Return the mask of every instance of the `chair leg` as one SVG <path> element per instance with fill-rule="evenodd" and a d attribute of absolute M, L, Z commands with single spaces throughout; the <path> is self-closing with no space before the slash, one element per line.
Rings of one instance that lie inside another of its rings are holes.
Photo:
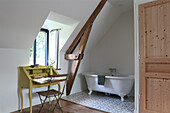
<path fill-rule="evenodd" d="M 50 107 L 48 109 L 48 113 L 50 111 L 52 107 L 53 102 L 52 100 L 50 104 L 49 102 Z"/>
<path fill-rule="evenodd" d="M 39 96 L 41 104 L 41 107 L 38 113 L 40 113 L 40 112 L 42 108 L 42 103 L 43 99 L 42 101 L 40 94 Z"/>
<path fill-rule="evenodd" d="M 57 101 L 52 111 L 53 113 L 57 105 L 58 105 L 60 111 L 63 113 L 62 108 L 61 110 L 60 102 L 59 104 L 61 96 L 59 96 L 58 100 L 55 94 L 55 97 Z"/>
<path fill-rule="evenodd" d="M 46 111 L 44 107 L 45 102 L 47 98 L 47 95 L 44 100 L 45 101 L 42 100 L 40 94 L 39 97 L 42 105 L 38 113 L 40 113 L 43 107 L 44 112 L 46 113 Z"/>
<path fill-rule="evenodd" d="M 60 99 L 58 99 L 57 102 L 59 108 L 62 113 L 63 113 L 63 111 L 60 104 L 60 100 L 59 102 Z"/>

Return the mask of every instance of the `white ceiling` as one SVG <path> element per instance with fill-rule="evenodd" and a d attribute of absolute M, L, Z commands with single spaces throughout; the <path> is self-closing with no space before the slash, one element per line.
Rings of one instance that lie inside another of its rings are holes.
<path fill-rule="evenodd" d="M 117 5 L 119 9 L 123 12 L 130 11 L 128 10 L 133 10 L 133 0 L 108 0 L 109 3 L 113 5 Z"/>
<path fill-rule="evenodd" d="M 64 16 L 64 15 L 59 14 L 52 12 L 51 11 L 44 23 L 42 27 L 43 28 L 48 29 L 50 32 L 50 36 L 51 34 L 51 30 L 58 29 L 62 29 L 59 31 L 60 33 L 59 32 L 60 36 L 59 34 L 60 39 L 59 49 L 60 51 L 68 39 L 75 29 L 79 22 L 79 21 L 76 20 L 72 18 Z"/>
<path fill-rule="evenodd" d="M 76 23 L 79 22 L 79 21 L 69 17 L 59 14 L 55 12 L 50 12 L 50 13 L 47 18 L 49 20 L 56 21 L 56 22 L 68 25 L 71 25 Z"/>
<path fill-rule="evenodd" d="M 29 1 L 23 0 L 0 0 L 0 48 L 5 48 L 26 49 L 30 49 L 30 48 L 40 29 L 47 18 L 50 12 L 52 12 L 66 16 L 74 19 L 79 21 L 80 22 L 74 31 L 71 35 L 68 40 L 64 46 L 63 51 L 67 50 L 69 46 L 72 42 L 94 10 L 100 1 L 101 0 L 45 0 L 27 0 Z M 98 41 L 105 35 L 107 31 L 113 24 L 118 17 L 124 12 L 132 9 L 132 0 L 108 0 L 108 1 L 104 7 L 104 8 L 97 18 L 93 26 L 89 42 L 88 40 L 87 51 L 89 50 L 90 51 L 93 46 L 95 46 Z M 51 18 L 53 18 L 52 15 Z"/>
<path fill-rule="evenodd" d="M 32 46 L 33 42 L 40 30 L 42 26 L 50 12 L 56 12 L 56 13 L 64 15 L 68 17 L 74 18 L 76 20 L 80 21 L 80 23 L 76 29 L 76 32 L 79 31 L 82 26 L 99 2 L 98 0 L 0 0 L 0 48 L 5 48 L 24 49 L 28 49 Z M 74 32 L 73 37 L 74 39 L 75 35 L 75 33 Z"/>
<path fill-rule="evenodd" d="M 90 35 L 87 45 L 86 50 L 86 52 L 91 52 L 92 49 L 96 47 L 97 43 L 103 38 L 104 38 L 104 37 L 108 31 L 114 24 L 121 14 L 131 11 L 133 11 L 133 0 L 108 0 L 108 1 L 96 19 L 93 25 L 91 34 Z"/>

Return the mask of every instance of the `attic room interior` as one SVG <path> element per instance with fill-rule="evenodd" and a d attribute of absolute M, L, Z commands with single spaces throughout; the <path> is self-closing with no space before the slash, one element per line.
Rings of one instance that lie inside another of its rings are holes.
<path fill-rule="evenodd" d="M 0 32 L 1 36 L 0 41 L 0 70 L 1 74 L 0 85 L 1 92 L 0 95 L 0 113 L 42 113 L 46 112 L 61 113 L 151 113 L 169 113 L 170 97 L 169 67 L 170 69 L 170 43 L 170 21 L 170 0 L 47 0 L 36 1 L 32 0 L 27 1 L 19 0 L 0 0 Z"/>

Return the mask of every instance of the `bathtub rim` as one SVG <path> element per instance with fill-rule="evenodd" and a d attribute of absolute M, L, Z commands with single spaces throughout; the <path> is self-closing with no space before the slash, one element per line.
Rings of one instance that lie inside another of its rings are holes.
<path fill-rule="evenodd" d="M 108 79 L 106 78 L 111 79 L 134 79 L 135 78 L 134 75 L 118 75 L 112 76 L 106 73 L 102 73 L 92 72 L 86 72 L 82 73 L 82 75 L 91 77 L 96 78 L 97 78 L 98 75 L 106 75 L 105 78 Z"/>

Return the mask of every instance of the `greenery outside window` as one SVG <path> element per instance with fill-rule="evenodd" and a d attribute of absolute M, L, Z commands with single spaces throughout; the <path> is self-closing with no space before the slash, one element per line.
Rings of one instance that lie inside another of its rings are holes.
<path fill-rule="evenodd" d="M 44 65 L 48 65 L 49 48 L 49 30 L 47 29 L 41 29 L 39 33 L 34 42 L 34 45 L 31 47 L 30 52 L 30 65 L 35 64 Z"/>

